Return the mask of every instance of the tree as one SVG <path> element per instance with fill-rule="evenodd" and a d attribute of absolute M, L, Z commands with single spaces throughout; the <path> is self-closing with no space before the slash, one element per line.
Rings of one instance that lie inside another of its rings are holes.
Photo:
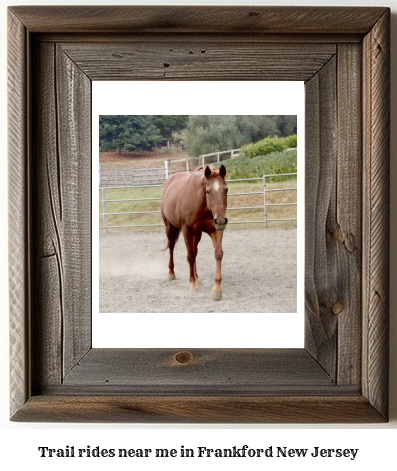
<path fill-rule="evenodd" d="M 240 115 L 236 117 L 236 121 L 238 128 L 241 133 L 243 137 L 243 142 L 238 147 L 245 144 L 257 141 L 269 136 L 274 136 L 278 134 L 277 130 L 278 130 L 276 122 L 274 118 L 270 116 L 264 115 Z"/>
<path fill-rule="evenodd" d="M 273 117 L 275 118 L 278 130 L 277 135 L 280 137 L 284 137 L 292 135 L 297 134 L 297 117 L 294 115 L 280 115 Z"/>
<path fill-rule="evenodd" d="M 266 137 L 278 135 L 277 116 L 255 115 L 193 115 L 189 117 L 189 138 L 187 143 L 187 147 L 190 154 L 195 156 L 208 153 L 237 148 L 249 143 L 256 142 Z"/>
<path fill-rule="evenodd" d="M 151 118 L 152 123 L 158 128 L 165 141 L 168 141 L 172 139 L 172 134 L 185 128 L 188 124 L 189 116 L 185 115 L 152 115 Z"/>
<path fill-rule="evenodd" d="M 119 153 L 124 149 L 130 151 L 143 150 L 148 149 L 159 144 L 163 138 L 158 128 L 153 124 L 149 115 L 101 115 L 99 121 L 99 129 L 100 151 L 105 151 L 118 149 Z"/>
<path fill-rule="evenodd" d="M 120 150 L 121 143 L 119 137 L 123 124 L 123 116 L 104 115 L 99 117 L 99 139 L 100 151 L 104 151 L 113 150 L 117 148 Z"/>
<path fill-rule="evenodd" d="M 189 123 L 189 138 L 187 143 L 187 147 L 190 154 L 195 156 L 214 152 L 221 150 L 227 150 L 236 147 L 241 140 L 240 134 L 236 125 L 236 117 L 231 115 L 218 115 L 202 116 L 190 116 Z"/>
<path fill-rule="evenodd" d="M 190 154 L 196 156 L 202 154 L 237 148 L 249 143 L 256 142 L 266 137 L 277 136 L 281 137 L 296 134 L 297 126 L 297 116 L 281 115 L 270 116 L 266 115 L 127 115 L 102 115 L 99 121 L 100 151 L 125 149 L 131 151 L 149 149 L 165 141 L 171 140 L 173 135 L 187 127 L 187 148 Z"/>

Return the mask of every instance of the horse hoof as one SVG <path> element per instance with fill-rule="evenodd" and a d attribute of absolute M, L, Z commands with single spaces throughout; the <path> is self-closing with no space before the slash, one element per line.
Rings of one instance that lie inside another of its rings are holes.
<path fill-rule="evenodd" d="M 218 290 L 212 289 L 212 299 L 216 301 L 221 300 L 222 298 L 222 290 Z"/>
<path fill-rule="evenodd" d="M 199 290 L 197 286 L 191 286 L 190 288 L 190 292 L 193 293 L 197 293 Z"/>
<path fill-rule="evenodd" d="M 168 274 L 168 280 L 171 281 L 176 279 L 176 278 L 175 274 Z"/>

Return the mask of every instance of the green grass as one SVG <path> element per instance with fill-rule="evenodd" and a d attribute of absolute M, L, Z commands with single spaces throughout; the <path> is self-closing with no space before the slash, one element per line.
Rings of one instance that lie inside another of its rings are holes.
<path fill-rule="evenodd" d="M 115 202 L 106 202 L 107 213 L 118 213 L 138 211 L 160 211 L 161 200 L 139 201 L 119 201 L 127 199 L 161 198 L 162 188 L 130 188 L 106 190 L 106 200 L 115 200 Z M 229 191 L 228 202 L 228 208 L 234 208 L 258 206 L 263 206 L 264 202 L 263 191 L 263 180 L 247 182 L 228 182 Z M 107 215 L 107 226 L 114 226 L 156 224 L 162 224 L 158 227 L 118 229 L 107 229 L 111 230 L 125 230 L 142 231 L 146 230 L 165 231 L 160 213 L 152 214 L 135 214 Z M 228 210 L 227 216 L 230 222 L 237 221 L 264 221 L 264 208 L 244 210 Z M 279 219 L 296 218 L 297 205 L 292 206 L 272 206 L 268 208 L 268 218 Z M 287 203 L 296 202 L 297 192 L 292 191 L 267 192 L 267 203 Z M 267 183 L 267 189 L 280 188 L 296 188 L 298 180 L 294 177 L 283 181 L 271 182 Z M 285 221 L 281 222 L 269 222 L 267 227 L 288 226 L 296 226 L 296 221 Z M 229 228 L 234 230 L 252 227 L 262 227 L 262 224 L 230 224 Z M 235 193 L 249 193 L 256 192 L 260 194 L 234 196 Z M 103 217 L 99 215 L 99 225 L 103 227 Z M 102 213 L 102 203 L 99 201 L 99 213 Z M 98 196 L 101 200 L 101 191 Z"/>
<path fill-rule="evenodd" d="M 143 212 L 148 211 L 160 211 L 161 200 L 137 201 L 122 201 L 125 200 L 132 200 L 148 198 L 161 198 L 162 192 L 162 187 L 146 188 L 134 188 L 129 187 L 117 189 L 108 189 L 105 191 L 106 197 L 106 213 L 113 213 Z M 162 224 L 162 219 L 160 213 L 152 214 L 113 214 L 107 215 L 107 226 L 115 226 L 153 224 Z M 99 214 L 103 213 L 102 200 L 101 202 L 102 195 L 100 191 L 99 196 Z M 99 221 L 100 227 L 103 226 L 103 216 L 99 216 Z M 159 230 L 153 226 L 152 230 Z M 141 228 L 143 231 L 145 228 Z"/>
<path fill-rule="evenodd" d="M 228 218 L 230 222 L 237 221 L 264 221 L 264 208 L 263 181 L 261 181 L 228 183 L 229 190 L 228 203 Z M 297 210 L 296 204 L 291 206 L 267 206 L 267 219 L 285 219 L 296 218 Z M 289 203 L 295 203 L 297 196 L 297 190 L 288 190 L 284 191 L 267 192 L 266 196 L 268 204 Z M 284 181 L 274 182 L 267 182 L 267 190 L 283 188 L 297 188 L 297 179 L 294 177 Z M 272 222 L 268 221 L 268 227 L 279 227 L 296 226 L 296 221 L 278 221 Z M 234 229 L 253 227 L 262 227 L 262 224 L 231 224 L 230 227 Z M 253 207 L 258 206 L 261 208 L 255 209 L 233 210 L 229 208 L 248 207 Z M 251 193 L 251 192 L 260 193 L 258 194 L 232 196 L 236 193 Z"/>

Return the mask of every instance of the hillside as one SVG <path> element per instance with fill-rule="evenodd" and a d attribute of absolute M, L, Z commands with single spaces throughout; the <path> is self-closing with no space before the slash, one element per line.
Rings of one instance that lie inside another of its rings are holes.
<path fill-rule="evenodd" d="M 163 152 L 157 151 L 150 151 L 130 152 L 124 151 L 120 154 L 117 152 L 101 152 L 99 155 L 99 163 L 102 169 L 128 169 L 143 168 L 164 167 L 164 161 L 169 159 L 174 160 L 185 159 L 183 158 L 190 157 L 186 151 L 175 150 Z"/>

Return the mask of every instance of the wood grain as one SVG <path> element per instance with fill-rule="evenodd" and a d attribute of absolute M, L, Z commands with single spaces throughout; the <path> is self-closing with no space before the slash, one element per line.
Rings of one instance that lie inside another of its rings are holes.
<path fill-rule="evenodd" d="M 271 7 L 191 6 L 170 7 L 166 6 L 154 6 L 134 7 L 122 6 L 90 6 L 72 7 L 68 6 L 48 7 L 36 7 L 18 6 L 11 9 L 32 32 L 81 33 L 114 33 L 119 34 L 133 31 L 137 33 L 162 33 L 177 32 L 178 34 L 193 33 L 197 34 L 208 33 L 222 34 L 229 33 L 292 34 L 310 34 L 317 33 L 322 34 L 365 33 L 370 31 L 375 21 L 385 12 L 383 7 L 325 7 Z"/>
<path fill-rule="evenodd" d="M 323 366 L 330 375 L 335 378 L 336 374 L 337 342 L 337 318 L 332 312 L 332 306 L 341 298 L 338 273 L 337 240 L 329 235 L 336 228 L 336 209 L 335 205 L 336 189 L 335 184 L 336 176 L 337 154 L 336 113 L 337 108 L 336 93 L 336 57 L 332 58 L 306 85 L 306 126 L 305 217 L 305 308 L 306 324 L 305 347 Z"/>
<path fill-rule="evenodd" d="M 147 394 L 163 391 L 169 391 L 171 387 L 189 394 L 207 391 L 221 390 L 226 394 L 239 390 L 241 394 L 248 392 L 257 394 L 272 385 L 274 391 L 281 387 L 281 391 L 288 386 L 295 388 L 299 385 L 312 387 L 327 386 L 334 384 L 333 380 L 315 360 L 303 349 L 195 349 L 189 350 L 190 361 L 182 364 L 177 361 L 178 349 L 93 349 L 83 358 L 65 378 L 63 384 L 70 392 L 74 387 L 78 390 L 85 385 L 101 387 L 103 392 L 122 386 L 129 385 L 134 392 L 143 391 Z"/>
<path fill-rule="evenodd" d="M 387 416 L 388 406 L 388 382 L 389 316 L 389 167 L 389 154 L 390 138 L 388 125 L 390 116 L 390 61 L 389 57 L 390 39 L 389 32 L 390 14 L 387 10 L 364 40 L 364 67 L 365 73 L 363 78 L 364 110 L 363 130 L 364 134 L 364 211 L 363 236 L 366 242 L 363 255 L 364 265 L 363 273 L 364 277 L 363 300 L 364 306 L 363 325 L 364 346 L 363 371 L 363 392 L 383 414 Z"/>
<path fill-rule="evenodd" d="M 161 37 L 161 42 L 153 44 L 152 39 L 130 37 L 127 44 L 102 43 L 96 44 L 64 44 L 64 53 L 93 80 L 248 80 L 284 80 L 294 80 L 307 81 L 326 64 L 332 55 L 336 53 L 336 45 L 322 44 L 262 44 L 262 48 L 254 41 L 242 43 L 234 36 L 208 39 L 197 42 L 197 38 L 192 41 L 187 37 L 182 44 L 173 38 Z"/>
<path fill-rule="evenodd" d="M 362 335 L 361 328 L 362 306 L 361 292 L 362 288 L 362 250 L 363 245 L 362 234 L 362 177 L 363 173 L 362 150 L 362 116 L 361 93 L 362 56 L 360 45 L 338 45 L 338 76 L 337 103 L 337 123 L 338 142 L 336 195 L 335 199 L 336 211 L 335 219 L 329 231 L 329 236 L 336 240 L 338 282 L 336 296 L 333 306 L 339 305 L 339 311 L 332 313 L 338 319 L 338 327 L 337 384 L 359 384 L 361 376 Z"/>
<path fill-rule="evenodd" d="M 35 61 L 37 65 L 35 72 L 36 76 L 33 89 L 33 96 L 35 97 L 33 121 L 34 147 L 34 163 L 32 171 L 32 177 L 35 183 L 32 200 L 32 207 L 35 215 L 33 219 L 34 247 L 33 267 L 36 288 L 32 293 L 34 309 L 32 327 L 32 349 L 35 353 L 35 360 L 33 364 L 34 390 L 38 384 L 60 384 L 63 376 L 62 362 L 64 302 L 63 291 L 64 282 L 63 271 L 63 243 L 59 218 L 63 202 L 58 178 L 52 180 L 51 175 L 59 175 L 58 135 L 54 62 L 55 58 L 54 44 L 34 45 Z M 42 341 L 46 338 L 52 341 Z"/>
<path fill-rule="evenodd" d="M 62 229 L 62 243 L 64 251 L 62 271 L 64 279 L 63 296 L 64 301 L 63 324 L 64 331 L 63 350 L 63 377 L 67 374 L 80 359 L 91 347 L 91 222 L 92 207 L 91 202 L 92 194 L 90 185 L 91 179 L 91 125 L 81 127 L 81 123 L 91 123 L 91 81 L 63 52 L 61 47 L 56 47 L 57 120 L 59 159 L 60 168 L 58 173 L 52 172 L 50 177 L 54 183 L 58 181 L 63 207 L 58 219 Z"/>
<path fill-rule="evenodd" d="M 244 423 L 248 424 L 259 423 L 294 423 L 298 424 L 309 423 L 377 423 L 386 421 L 365 398 L 353 395 L 336 397 L 332 396 L 314 396 L 254 397 L 238 396 L 234 397 L 216 396 L 197 396 L 193 397 L 176 395 L 172 396 L 141 397 L 132 395 L 105 396 L 92 394 L 88 396 L 81 395 L 49 396 L 32 397 L 30 401 L 16 413 L 13 419 L 17 421 L 64 422 L 115 423 L 119 422 L 134 423 L 226 423 L 231 424 Z"/>
<path fill-rule="evenodd" d="M 13 7 L 9 11 L 10 272 L 11 282 L 11 420 L 28 421 L 298 423 L 327 422 L 380 422 L 387 420 L 388 282 L 388 250 L 389 10 L 383 8 L 221 7 Z M 195 350 L 178 357 L 178 350 L 92 350 L 90 299 L 91 268 L 90 237 L 91 195 L 86 181 L 90 181 L 91 80 L 269 80 L 275 78 L 306 81 L 306 348 L 298 351 L 243 350 Z M 182 366 L 176 359 L 187 358 Z"/>
<path fill-rule="evenodd" d="M 29 320 L 30 308 L 29 295 L 30 285 L 29 266 L 30 260 L 29 251 L 30 247 L 29 196 L 25 190 L 29 188 L 28 139 L 28 126 L 26 118 L 28 111 L 28 91 L 26 59 L 29 45 L 26 28 L 17 20 L 13 14 L 8 14 L 8 23 L 9 46 L 8 53 L 8 121 L 9 183 L 9 283 L 10 323 L 10 359 L 12 366 L 10 378 L 10 387 L 11 393 L 10 404 L 11 414 L 15 413 L 28 399 L 30 392 L 29 361 Z"/>
<path fill-rule="evenodd" d="M 34 300 L 38 317 L 34 322 L 33 347 L 37 356 L 36 386 L 44 384 L 60 384 L 64 376 L 91 347 L 91 333 L 89 328 L 91 316 L 91 191 L 87 182 L 91 182 L 91 138 L 90 128 L 80 129 L 80 123 L 90 121 L 90 80 L 52 43 L 39 43 L 34 46 L 37 65 L 34 93 L 35 99 L 40 105 L 35 106 L 35 152 L 34 179 L 38 183 L 35 188 L 33 203 L 35 210 L 34 231 L 37 235 L 34 268 L 39 280 L 38 289 L 34 291 Z M 45 343 L 44 339 L 53 339 Z"/>
<path fill-rule="evenodd" d="M 361 53 L 359 45 L 345 45 L 338 46 L 338 53 L 306 84 L 306 143 L 306 322 L 307 328 L 306 347 L 311 353 L 335 379 L 337 384 L 359 384 L 361 372 L 361 276 L 362 242 L 361 238 L 362 188 L 361 105 L 360 101 Z"/>

